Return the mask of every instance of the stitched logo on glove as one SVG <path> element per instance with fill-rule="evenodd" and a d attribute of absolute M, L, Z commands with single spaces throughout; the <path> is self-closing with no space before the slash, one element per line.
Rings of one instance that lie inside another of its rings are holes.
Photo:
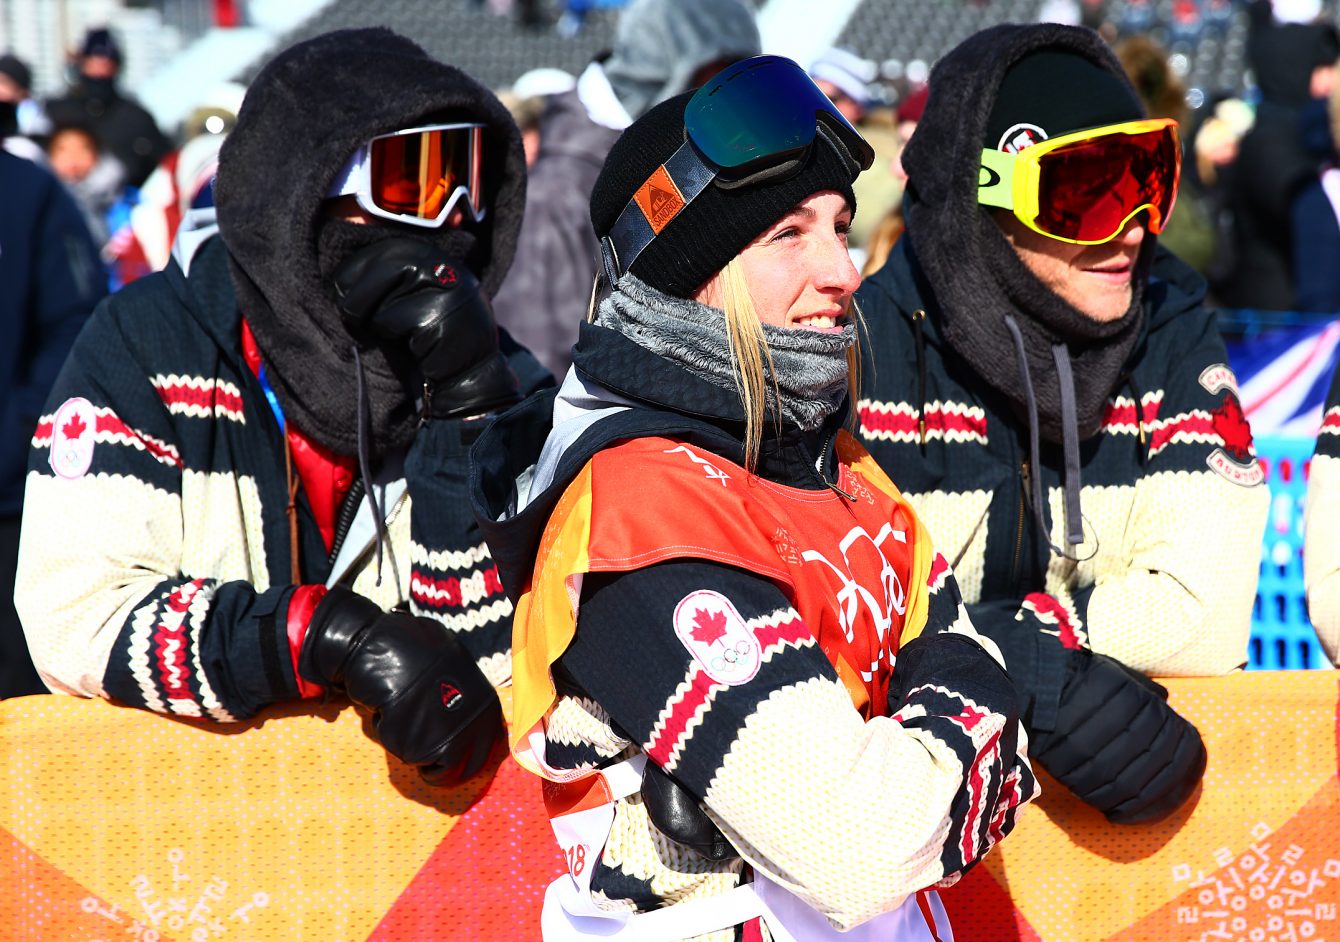
<path fill-rule="evenodd" d="M 449 683 L 443 682 L 440 688 L 441 699 L 444 707 L 449 710 L 453 709 L 460 704 L 464 696 L 455 685 Z"/>
<path fill-rule="evenodd" d="M 437 266 L 434 270 L 433 274 L 441 284 L 447 285 L 457 283 L 457 277 L 455 269 L 444 263 Z"/>

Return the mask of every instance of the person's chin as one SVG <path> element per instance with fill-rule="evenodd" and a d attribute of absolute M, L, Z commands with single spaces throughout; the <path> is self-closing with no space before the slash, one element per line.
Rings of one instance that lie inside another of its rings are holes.
<path fill-rule="evenodd" d="M 1110 321 L 1120 319 L 1129 309 L 1132 295 L 1129 279 L 1123 283 L 1107 283 L 1095 286 L 1093 290 L 1087 291 L 1076 306 L 1081 312 L 1098 321 Z"/>

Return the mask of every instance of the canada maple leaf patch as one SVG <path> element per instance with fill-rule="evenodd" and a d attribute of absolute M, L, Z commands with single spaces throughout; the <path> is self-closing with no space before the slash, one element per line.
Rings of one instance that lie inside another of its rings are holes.
<path fill-rule="evenodd" d="M 1236 396 L 1229 392 L 1222 404 L 1210 413 L 1214 433 L 1222 439 L 1225 452 L 1236 461 L 1245 463 L 1251 460 L 1252 438 L 1248 422 Z"/>
<path fill-rule="evenodd" d="M 731 686 L 747 682 L 756 675 L 762 661 L 762 647 L 757 637 L 725 595 L 711 590 L 698 590 L 688 594 L 676 606 L 673 620 L 675 634 L 701 668 L 703 673 L 714 682 Z"/>
<path fill-rule="evenodd" d="M 93 431 L 97 417 L 97 412 L 89 401 L 81 397 L 66 399 L 52 417 L 50 450 L 47 463 L 58 477 L 69 480 L 79 479 L 85 475 L 91 466 L 95 447 L 95 435 Z"/>
<path fill-rule="evenodd" d="M 726 614 L 720 611 L 716 612 L 700 609 L 694 614 L 694 624 L 691 630 L 694 638 L 707 645 L 713 644 L 726 634 Z"/>

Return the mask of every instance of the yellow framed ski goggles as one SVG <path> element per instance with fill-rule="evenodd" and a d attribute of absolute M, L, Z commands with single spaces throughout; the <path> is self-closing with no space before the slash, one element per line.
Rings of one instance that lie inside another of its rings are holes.
<path fill-rule="evenodd" d="M 1181 146 L 1175 119 L 1159 118 L 1133 121 L 1071 133 L 1042 141 L 1013 154 L 993 149 L 982 150 L 978 197 L 978 204 L 1008 209 L 1028 228 L 1050 238 L 1081 245 L 1103 244 L 1119 235 L 1133 216 L 1148 211 L 1148 229 L 1155 234 L 1162 232 L 1172 211 L 1180 176 Z"/>

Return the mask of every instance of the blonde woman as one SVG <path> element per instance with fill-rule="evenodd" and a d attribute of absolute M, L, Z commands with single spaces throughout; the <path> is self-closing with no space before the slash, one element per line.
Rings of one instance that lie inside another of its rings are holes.
<path fill-rule="evenodd" d="M 794 62 L 762 56 L 732 66 L 695 94 L 672 98 L 634 123 L 612 150 L 592 195 L 592 219 L 603 250 L 602 300 L 581 335 L 562 391 L 532 399 L 500 419 L 476 445 L 473 497 L 507 587 L 519 601 L 514 638 L 514 756 L 545 781 L 544 798 L 570 870 L 548 889 L 544 939 L 824 939 L 951 939 L 934 887 L 951 884 L 1013 826 L 1017 809 L 1037 792 L 1019 731 L 1015 694 L 990 642 L 982 642 L 964 616 L 954 578 L 902 496 L 845 430 L 859 317 L 850 302 L 859 281 L 845 244 L 855 206 L 851 183 L 873 154 Z"/>

